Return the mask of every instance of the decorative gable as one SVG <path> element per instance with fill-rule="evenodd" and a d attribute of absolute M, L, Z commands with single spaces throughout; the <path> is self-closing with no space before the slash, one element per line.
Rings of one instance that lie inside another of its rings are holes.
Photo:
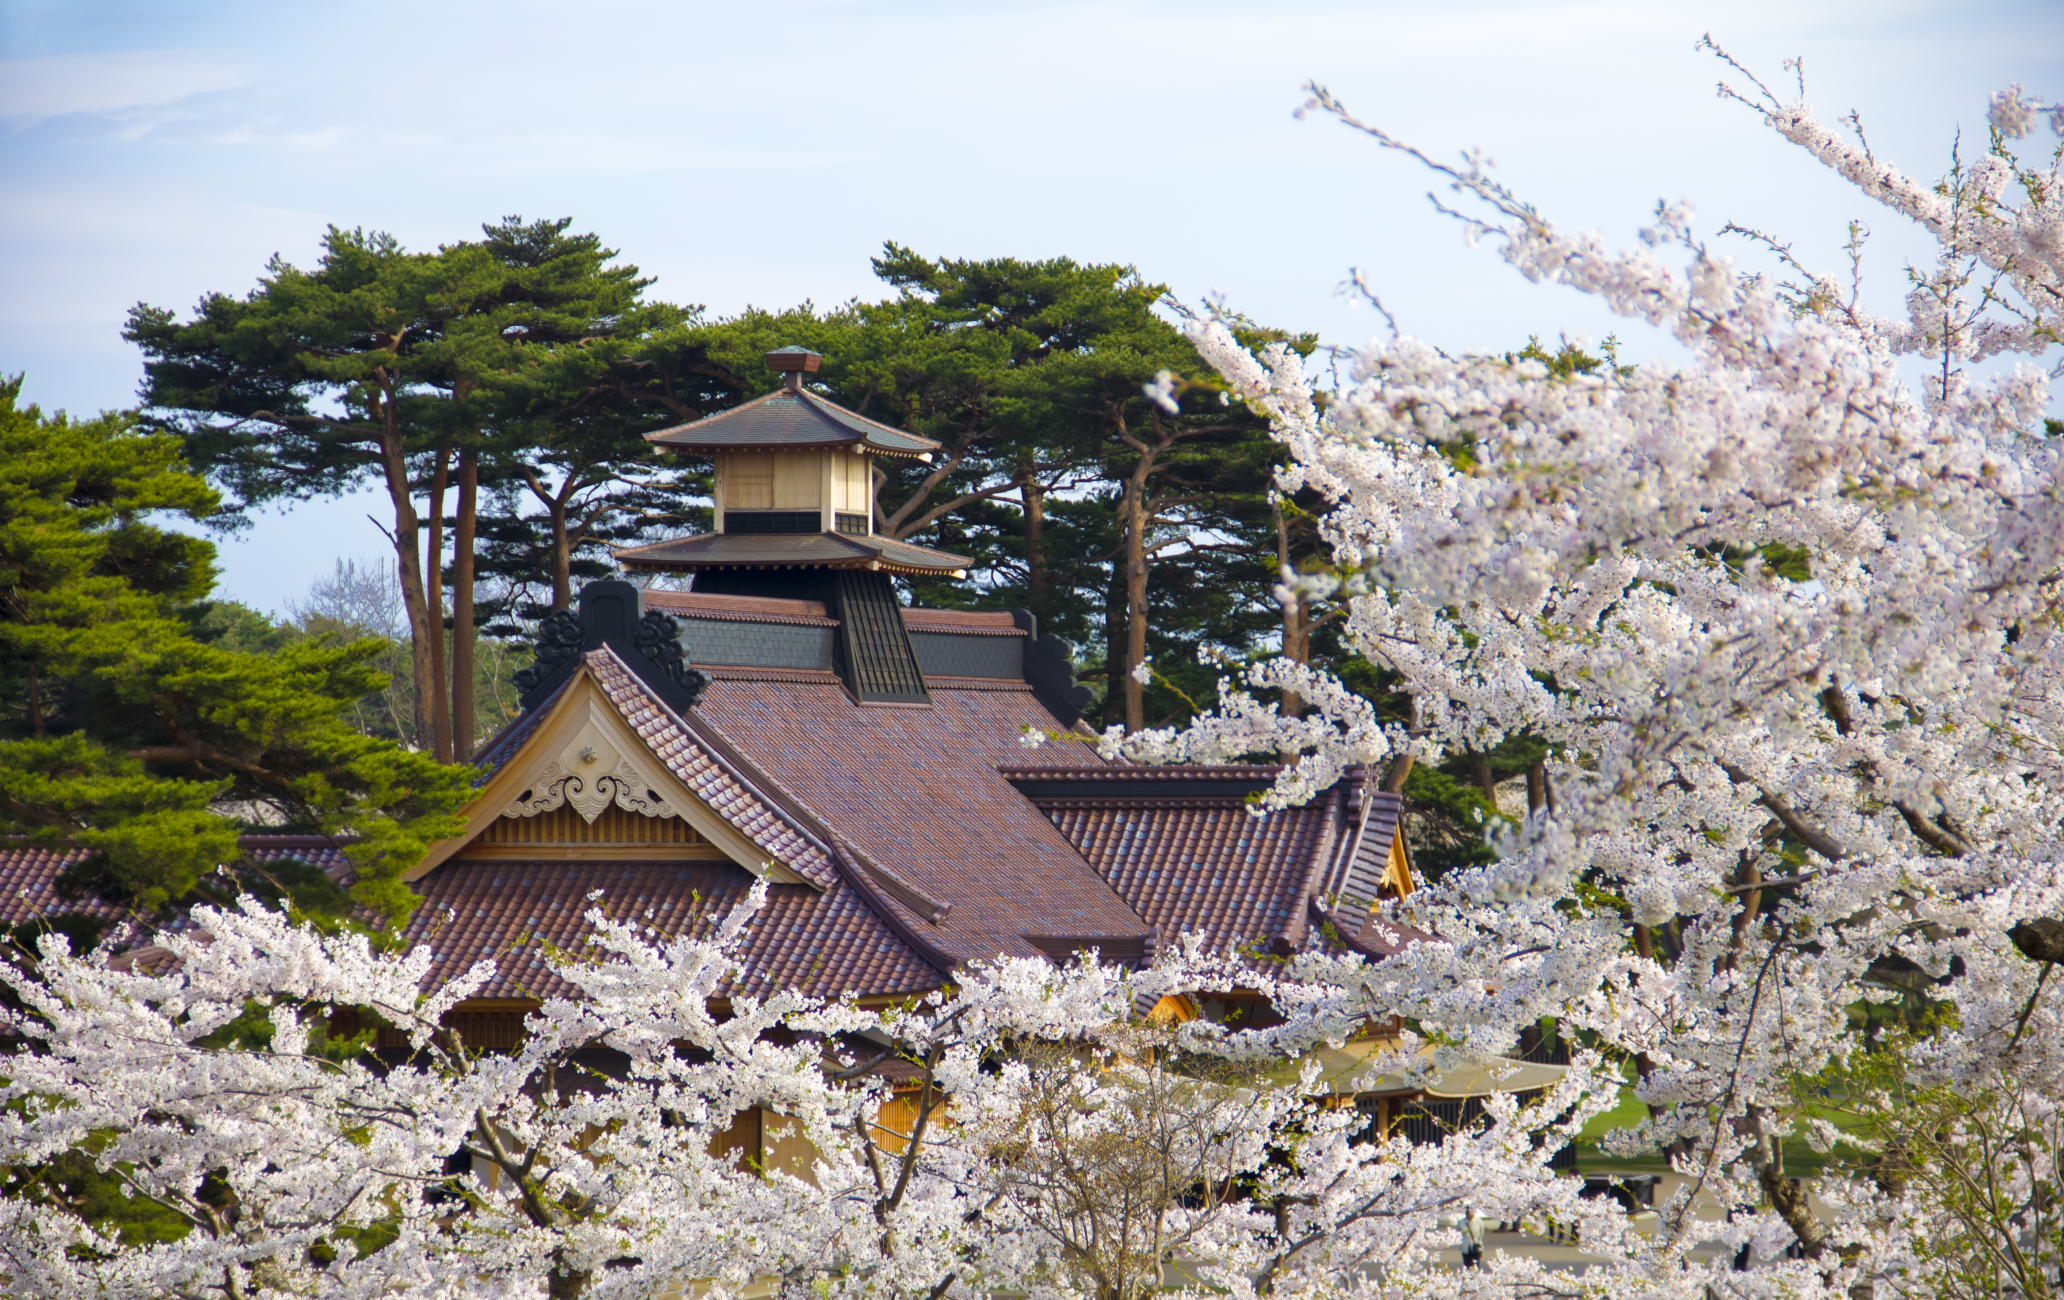
<path fill-rule="evenodd" d="M 467 830 L 434 848 L 407 877 L 413 882 L 452 860 L 505 859 L 684 861 L 726 859 L 774 883 L 813 883 L 788 863 L 773 857 L 748 834 L 690 788 L 643 740 L 587 667 L 577 670 L 514 752 L 502 760 L 467 812 Z"/>
<path fill-rule="evenodd" d="M 662 782 L 625 754 L 611 739 L 603 719 L 591 716 L 503 811 L 505 817 L 530 817 L 569 806 L 590 824 L 611 805 L 648 817 L 673 819 L 678 813 L 658 788 Z"/>

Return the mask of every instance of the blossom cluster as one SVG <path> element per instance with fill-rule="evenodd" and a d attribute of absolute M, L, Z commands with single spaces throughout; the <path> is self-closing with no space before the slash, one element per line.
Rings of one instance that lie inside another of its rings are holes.
<path fill-rule="evenodd" d="M 1313 105 L 1440 173 L 1460 197 L 1456 214 L 1529 280 L 1565 285 L 1667 335 L 1687 360 L 1556 373 L 1535 360 L 1447 354 L 1408 337 L 1378 341 L 1351 356 L 1343 383 L 1323 392 L 1289 348 L 1250 353 L 1211 315 L 1191 325 L 1193 343 L 1286 446 L 1281 488 L 1322 494 L 1333 572 L 1283 576 L 1287 589 L 1341 609 L 1351 651 L 1392 672 L 1413 703 L 1411 726 L 1385 724 L 1323 672 L 1303 663 L 1266 663 L 1227 685 L 1228 704 L 1187 731 L 1106 737 L 1107 748 L 1149 760 L 1275 751 L 1299 756 L 1275 798 L 1302 801 L 1353 762 L 1390 764 L 1531 735 L 1547 742 L 1554 812 L 1492 831 L 1495 864 L 1444 878 L 1400 910 L 1446 940 L 1378 968 L 1381 1000 L 1429 1032 L 1484 1054 L 1507 1049 L 1526 1025 L 1550 1016 L 1625 1063 L 1652 1118 L 1616 1145 L 1666 1157 L 1689 1177 L 1663 1223 L 1691 1233 L 1694 1195 L 1740 1215 L 1773 1205 L 1828 1288 L 1918 1276 L 1933 1258 L 1920 1188 L 1831 1175 L 1801 1193 L 1782 1167 L 1786 1141 L 1824 1141 L 1801 1081 L 1833 1077 L 1886 1037 L 1882 1004 L 1906 1014 L 1915 1077 L 1969 1094 L 2064 1099 L 2064 1003 L 2026 923 L 2064 920 L 2064 444 L 2045 420 L 2064 347 L 2064 189 L 2057 156 L 2026 162 L 2014 148 L 2045 113 L 2016 87 L 1994 98 L 1995 147 L 1939 184 L 1919 183 L 1753 78 L 1737 98 L 1785 139 L 1935 239 L 1935 264 L 1914 270 L 1902 318 L 1877 317 L 1833 277 L 1752 273 L 1697 236 L 1689 210 L 1665 204 L 1635 249 L 1557 228 L 1474 161 L 1440 164 L 1355 117 L 1316 87 Z M 1279 717 L 1257 689 L 1292 689 L 1308 706 L 1300 717 Z"/>

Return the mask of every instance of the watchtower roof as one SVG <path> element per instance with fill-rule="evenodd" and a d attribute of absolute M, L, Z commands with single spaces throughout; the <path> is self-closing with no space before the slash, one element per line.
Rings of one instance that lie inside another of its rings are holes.
<path fill-rule="evenodd" d="M 713 452 L 856 446 L 881 455 L 927 458 L 940 447 L 940 443 L 864 417 L 797 385 L 783 388 L 742 405 L 690 423 L 650 432 L 644 438 L 654 445 L 685 452 Z"/>

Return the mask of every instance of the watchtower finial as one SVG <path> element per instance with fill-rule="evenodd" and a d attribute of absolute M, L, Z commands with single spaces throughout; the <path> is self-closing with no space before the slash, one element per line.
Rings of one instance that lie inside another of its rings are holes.
<path fill-rule="evenodd" d="M 817 372 L 822 360 L 822 355 L 799 345 L 788 345 L 764 354 L 765 362 L 774 370 L 784 375 L 786 387 L 791 390 L 800 390 L 803 374 Z"/>

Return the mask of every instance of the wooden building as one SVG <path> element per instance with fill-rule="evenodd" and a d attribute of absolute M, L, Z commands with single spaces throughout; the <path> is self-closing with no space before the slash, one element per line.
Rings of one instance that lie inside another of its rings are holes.
<path fill-rule="evenodd" d="M 744 979 L 754 993 L 787 986 L 815 994 L 885 1001 L 941 987 L 962 964 L 1003 955 L 1066 959 L 1081 949 L 1136 963 L 1185 931 L 1281 955 L 1318 947 L 1384 956 L 1417 937 L 1372 921 L 1372 904 L 1413 888 L 1398 798 L 1358 771 L 1305 806 L 1255 816 L 1248 798 L 1274 780 L 1274 767 L 1155 767 L 1102 761 L 1090 745 L 1057 738 L 1028 749 L 1025 734 L 1087 737 L 1069 647 L 1040 632 L 1028 613 L 925 610 L 900 603 L 896 576 L 960 572 L 965 559 L 876 535 L 871 489 L 874 457 L 928 456 L 936 444 L 849 413 L 803 385 L 816 355 L 790 348 L 767 358 L 789 380 L 779 392 L 696 423 L 647 435 L 654 445 L 715 462 L 716 532 L 619 551 L 626 571 L 693 575 L 687 591 L 597 581 L 542 624 L 518 719 L 474 756 L 483 774 L 462 834 L 436 847 L 409 876 L 423 900 L 408 933 L 437 952 L 436 977 L 493 957 L 498 973 L 458 1014 L 469 1037 L 488 1048 L 512 1042 L 529 1007 L 566 989 L 546 968 L 545 947 L 579 948 L 594 905 L 670 931 L 697 931 L 763 879 L 769 902 L 748 937 Z M 0 852 L 0 909 L 14 918 L 58 906 L 48 889 L 61 855 Z M 278 838 L 263 851 L 341 866 L 332 845 Z"/>

